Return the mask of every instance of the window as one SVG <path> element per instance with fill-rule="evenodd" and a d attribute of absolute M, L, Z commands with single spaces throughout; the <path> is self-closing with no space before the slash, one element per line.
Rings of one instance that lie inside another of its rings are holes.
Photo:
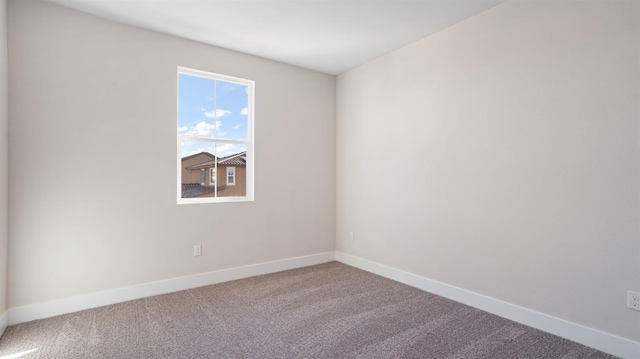
<path fill-rule="evenodd" d="M 216 177 L 217 179 L 216 172 L 216 168 L 210 168 L 209 175 L 209 184 L 213 186 L 217 185 L 216 184 Z"/>
<path fill-rule="evenodd" d="M 231 186 L 235 185 L 235 167 L 228 167 L 227 170 L 227 185 Z"/>
<path fill-rule="evenodd" d="M 254 81 L 211 73 L 182 67 L 178 67 L 177 132 L 177 160 L 178 164 L 177 199 L 178 204 L 244 201 L 253 201 L 253 193 L 254 165 L 253 160 L 254 148 L 253 144 L 254 134 Z M 222 176 L 218 182 L 218 172 Z"/>

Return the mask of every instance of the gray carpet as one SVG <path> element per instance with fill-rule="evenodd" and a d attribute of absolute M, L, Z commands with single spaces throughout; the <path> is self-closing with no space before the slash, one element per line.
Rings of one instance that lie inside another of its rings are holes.
<path fill-rule="evenodd" d="M 514 358 L 615 358 L 601 352 L 446 299 L 336 262 L 319 265 L 162 295 L 21 324 L 9 327 L 0 341 L 0 357 L 34 349 L 20 358 L 288 358 L 483 358 L 489 359 Z"/>

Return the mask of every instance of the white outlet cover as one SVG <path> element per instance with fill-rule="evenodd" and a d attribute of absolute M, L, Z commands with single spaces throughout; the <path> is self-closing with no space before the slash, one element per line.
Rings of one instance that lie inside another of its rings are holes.
<path fill-rule="evenodd" d="M 627 307 L 631 309 L 640 311 L 640 293 L 631 291 L 627 291 Z"/>

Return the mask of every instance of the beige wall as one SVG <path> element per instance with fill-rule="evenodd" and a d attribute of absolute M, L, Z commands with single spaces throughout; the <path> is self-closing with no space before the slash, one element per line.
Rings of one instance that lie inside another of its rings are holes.
<path fill-rule="evenodd" d="M 6 0 L 0 0 L 0 316 L 4 313 L 7 308 L 6 302 L 7 284 L 6 286 L 7 268 L 7 250 L 8 232 L 7 228 L 8 214 L 8 83 L 7 74 L 8 70 L 7 59 L 7 31 Z"/>
<path fill-rule="evenodd" d="M 9 180 L 11 187 L 9 306 L 14 307 L 103 290 L 245 265 L 335 250 L 335 77 L 312 71 L 117 24 L 46 3 L 9 0 L 9 26 L 11 161 Z M 176 205 L 176 73 L 178 65 L 254 80 L 256 89 L 255 202 L 185 205 Z M 289 175 L 299 180 L 280 191 L 279 164 L 287 157 Z M 202 244 L 203 256 L 192 257 L 193 240 Z"/>
<path fill-rule="evenodd" d="M 626 309 L 626 290 L 640 290 L 640 169 L 639 156 L 640 45 L 640 3 L 634 1 L 598 2 L 513 2 L 504 3 L 454 26 L 337 76 L 337 246 L 338 250 L 637 341 L 640 340 L 640 312 Z M 348 231 L 354 231 L 354 242 L 348 242 Z"/>
<path fill-rule="evenodd" d="M 640 340 L 639 313 L 624 308 L 626 289 L 640 290 L 640 165 L 638 161 L 640 108 L 639 6 L 637 2 L 509 2 L 339 76 L 336 97 L 333 77 L 269 61 L 112 23 L 49 4 L 9 0 L 11 154 L 7 154 L 7 115 L 0 111 L 0 222 L 6 221 L 7 155 L 11 162 L 8 181 L 11 188 L 8 306 L 12 307 L 208 271 L 338 249 L 368 259 L 635 340 Z M 176 206 L 175 72 L 179 65 L 256 80 L 256 202 Z M 6 109 L 6 47 L 4 43 L 4 0 L 0 0 L 0 109 Z M 6 309 L 5 294 L 6 235 L 0 233 L 0 310 Z M 281 158 L 288 158 L 287 174 L 297 180 L 284 183 L 279 175 Z M 193 238 L 203 245 L 203 257 L 191 257 Z M 354 231 L 355 242 L 347 242 L 348 231 Z M 334 128 L 335 98 L 338 118 Z"/>

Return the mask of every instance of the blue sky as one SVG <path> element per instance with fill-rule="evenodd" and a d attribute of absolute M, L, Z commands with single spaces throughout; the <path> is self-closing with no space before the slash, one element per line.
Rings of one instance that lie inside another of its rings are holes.
<path fill-rule="evenodd" d="M 183 74 L 179 74 L 179 80 L 178 89 L 179 93 L 178 112 L 178 134 L 212 138 L 235 139 L 247 139 L 247 113 L 248 101 L 247 86 L 239 84 L 215 80 Z M 217 150 L 217 155 L 220 157 L 244 151 L 246 147 L 241 145 L 225 143 L 216 143 L 201 141 L 191 141 L 181 140 L 181 157 L 186 156 L 204 151 L 212 153 Z"/>

